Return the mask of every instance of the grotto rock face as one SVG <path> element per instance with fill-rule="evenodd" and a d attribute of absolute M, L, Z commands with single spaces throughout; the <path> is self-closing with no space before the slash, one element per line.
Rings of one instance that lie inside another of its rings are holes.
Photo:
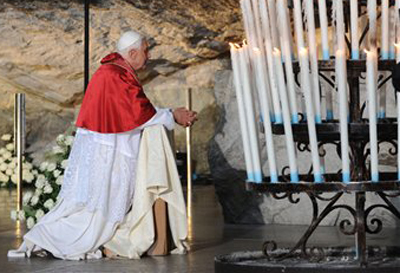
<path fill-rule="evenodd" d="M 116 41 L 121 33 L 130 29 L 137 30 L 149 38 L 151 49 L 151 59 L 145 71 L 140 72 L 140 76 L 146 92 L 155 105 L 174 108 L 185 104 L 185 89 L 193 88 L 194 110 L 199 112 L 200 120 L 193 129 L 194 141 L 194 153 L 198 173 L 209 173 L 207 158 L 208 144 L 214 133 L 215 124 L 219 114 L 214 95 L 214 73 L 226 66 L 229 55 L 228 41 L 243 39 L 239 3 L 233 0 L 207 1 L 164 1 L 157 0 L 125 1 L 121 0 L 111 1 L 103 1 L 91 1 L 90 18 L 90 72 L 92 73 L 98 68 L 100 59 L 110 52 L 114 51 Z M 59 133 L 63 132 L 74 121 L 83 97 L 83 28 L 84 22 L 83 1 L 19 1 L 8 0 L 0 2 L 0 97 L 0 133 L 10 132 L 12 127 L 13 92 L 25 92 L 27 96 L 28 142 L 32 144 L 31 151 L 39 151 Z M 176 129 L 177 149 L 185 151 L 184 130 Z M 44 126 L 42 131 L 33 129 L 42 121 L 47 121 L 51 126 Z M 40 152 L 36 156 L 41 159 Z"/>

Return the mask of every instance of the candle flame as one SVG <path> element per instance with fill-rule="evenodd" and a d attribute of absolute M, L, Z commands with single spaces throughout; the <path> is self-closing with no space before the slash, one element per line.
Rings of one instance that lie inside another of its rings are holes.
<path fill-rule="evenodd" d="M 260 49 L 258 47 L 254 47 L 253 50 L 256 52 L 260 52 Z"/>
<path fill-rule="evenodd" d="M 243 42 L 243 46 L 247 46 L 247 44 L 248 44 L 246 39 L 244 39 Z"/>
<path fill-rule="evenodd" d="M 394 43 L 394 45 L 396 48 L 400 48 L 400 44 L 398 43 Z"/>
<path fill-rule="evenodd" d="M 281 52 L 278 48 L 274 47 L 274 52 L 278 54 L 279 53 L 280 55 Z"/>
<path fill-rule="evenodd" d="M 338 49 L 339 50 L 336 50 L 337 55 L 338 54 L 342 53 L 342 50 Z"/>
<path fill-rule="evenodd" d="M 306 47 L 302 47 L 300 50 L 300 54 L 308 54 L 308 49 Z"/>
<path fill-rule="evenodd" d="M 232 50 L 233 49 L 240 49 L 240 45 L 237 43 L 235 43 L 229 42 L 229 44 Z"/>

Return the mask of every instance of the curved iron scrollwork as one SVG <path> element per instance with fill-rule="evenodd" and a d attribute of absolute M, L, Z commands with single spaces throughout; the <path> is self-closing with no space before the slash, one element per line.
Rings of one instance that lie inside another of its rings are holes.
<path fill-rule="evenodd" d="M 368 226 L 368 222 L 367 220 L 371 212 L 376 209 L 383 209 L 387 210 L 397 217 L 399 220 L 400 218 L 400 214 L 399 210 L 395 207 L 389 199 L 390 198 L 394 198 L 400 196 L 400 192 L 392 194 L 381 192 L 376 193 L 379 195 L 384 202 L 384 204 L 378 204 L 372 205 L 365 210 L 365 212 L 366 232 L 372 234 L 376 234 L 380 232 L 382 230 L 383 226 L 382 220 L 379 219 L 375 217 L 370 220 L 369 223 L 374 227 L 370 227 Z"/>
<path fill-rule="evenodd" d="M 275 199 L 280 200 L 287 198 L 288 198 L 289 202 L 293 204 L 299 203 L 300 199 L 299 197 L 295 198 L 294 197 L 293 195 L 298 193 L 294 192 L 286 192 L 281 195 L 280 195 L 277 193 L 272 193 L 272 195 Z"/>
<path fill-rule="evenodd" d="M 345 192 L 336 192 L 331 196 L 323 196 L 324 192 L 318 192 L 311 190 L 305 192 L 310 199 L 313 209 L 311 223 L 305 232 L 296 244 L 292 248 L 285 252 L 279 251 L 276 241 L 265 241 L 262 246 L 262 251 L 267 258 L 279 261 L 289 258 L 300 257 L 313 262 L 317 262 L 327 258 L 322 248 L 316 247 L 306 247 L 311 236 L 322 221 L 327 216 L 332 212 L 339 209 L 347 211 L 351 216 L 350 220 L 347 218 L 340 221 L 339 226 L 339 230 L 346 235 L 354 235 L 361 236 L 361 245 L 365 238 L 366 233 L 377 234 L 382 230 L 383 224 L 382 220 L 375 217 L 367 221 L 372 211 L 376 209 L 384 209 L 393 213 L 396 217 L 400 219 L 400 212 L 391 202 L 389 198 L 400 196 L 400 192 L 391 193 L 377 192 L 384 203 L 372 205 L 366 209 L 364 208 L 365 198 L 365 193 L 357 193 L 361 196 L 356 196 L 356 204 L 355 208 L 344 204 L 337 204 Z M 300 197 L 294 198 L 293 195 L 297 193 L 287 191 L 280 194 L 274 192 L 272 196 L 279 200 L 287 198 L 293 204 L 300 202 Z M 327 202 L 327 204 L 321 212 L 318 201 Z M 365 252 L 360 255 L 366 256 L 366 248 L 360 248 Z"/>
<path fill-rule="evenodd" d="M 398 153 L 398 148 L 397 141 L 392 139 L 387 139 L 385 140 L 380 140 L 378 143 L 378 152 L 379 152 L 381 148 L 381 144 L 382 144 L 386 143 L 391 145 L 391 146 L 388 150 L 389 154 L 393 156 L 396 156 Z"/>
<path fill-rule="evenodd" d="M 286 182 L 291 182 L 290 175 L 290 167 L 288 166 L 286 166 L 282 168 L 281 175 L 283 181 Z"/>
<path fill-rule="evenodd" d="M 275 241 L 267 241 L 263 243 L 262 250 L 265 256 L 271 259 L 281 260 L 298 255 L 299 254 L 304 258 L 306 258 L 312 261 L 319 261 L 325 258 L 324 251 L 320 248 L 317 247 L 307 248 L 307 244 L 309 239 L 322 220 L 333 211 L 339 209 L 345 209 L 350 212 L 354 219 L 354 224 L 356 222 L 356 213 L 354 209 L 349 206 L 340 204 L 339 205 L 335 205 L 344 193 L 342 192 L 338 192 L 329 197 L 322 196 L 323 193 L 307 192 L 306 193 L 311 201 L 313 209 L 313 214 L 311 224 L 303 235 L 293 248 L 288 252 L 283 254 L 281 253 L 274 253 L 277 249 L 277 245 Z M 293 199 L 293 192 L 285 192 L 281 195 L 274 193 L 272 195 L 275 199 L 281 200 L 287 198 L 292 203 L 299 203 L 300 198 Z M 353 228 L 349 231 L 346 230 L 347 227 L 351 226 L 351 222 L 348 220 L 343 220 L 340 225 L 340 230 L 346 234 L 354 234 L 356 231 L 356 224 L 353 225 Z M 318 200 L 328 203 L 320 213 L 319 209 Z"/>

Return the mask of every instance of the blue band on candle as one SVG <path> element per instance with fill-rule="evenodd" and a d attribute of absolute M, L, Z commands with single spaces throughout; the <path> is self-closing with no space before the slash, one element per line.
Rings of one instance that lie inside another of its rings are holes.
<path fill-rule="evenodd" d="M 280 114 L 276 115 L 275 116 L 275 123 L 278 124 L 282 124 L 283 122 L 282 115 Z"/>
<path fill-rule="evenodd" d="M 252 173 L 247 173 L 247 178 L 248 176 L 247 181 L 248 182 L 254 182 L 254 174 Z"/>
<path fill-rule="evenodd" d="M 299 176 L 297 172 L 294 172 L 290 174 L 291 182 L 295 183 L 299 182 Z"/>
<path fill-rule="evenodd" d="M 327 110 L 326 117 L 327 120 L 333 120 L 334 116 L 333 110 Z"/>
<path fill-rule="evenodd" d="M 389 57 L 389 52 L 385 51 L 382 51 L 381 54 L 381 59 L 383 60 L 387 60 Z"/>
<path fill-rule="evenodd" d="M 261 183 L 263 180 L 263 176 L 261 172 L 258 172 L 254 173 L 254 182 L 259 183 Z"/>
<path fill-rule="evenodd" d="M 342 173 L 342 179 L 344 183 L 349 183 L 350 181 L 350 173 L 346 172 L 344 173 Z"/>
<path fill-rule="evenodd" d="M 374 173 L 376 174 L 372 174 L 371 177 L 371 181 L 374 182 L 379 182 L 379 173 Z"/>
<path fill-rule="evenodd" d="M 330 58 L 330 54 L 329 49 L 324 49 L 323 52 L 323 60 L 329 60 Z"/>
<path fill-rule="evenodd" d="M 275 121 L 275 115 L 272 113 L 270 113 L 270 119 L 271 123 L 274 123 Z"/>
<path fill-rule="evenodd" d="M 259 117 L 259 120 L 262 124 L 264 120 L 262 113 Z"/>
<path fill-rule="evenodd" d="M 391 59 L 395 59 L 395 51 L 391 50 L 389 54 L 389 58 Z"/>
<path fill-rule="evenodd" d="M 315 183 L 321 183 L 322 181 L 322 177 L 321 173 L 314 173 L 314 179 Z"/>
<path fill-rule="evenodd" d="M 307 121 L 307 114 L 305 113 L 303 113 L 303 121 Z"/>
<path fill-rule="evenodd" d="M 386 112 L 382 110 L 378 112 L 378 118 L 380 118 L 381 119 L 386 117 Z"/>
<path fill-rule="evenodd" d="M 292 124 L 297 124 L 299 121 L 298 115 L 296 114 L 292 114 Z"/>
<path fill-rule="evenodd" d="M 352 59 L 354 60 L 358 60 L 359 58 L 359 50 L 352 50 Z"/>
<path fill-rule="evenodd" d="M 270 177 L 271 183 L 277 183 L 278 182 L 278 178 L 277 174 L 271 174 Z"/>
<path fill-rule="evenodd" d="M 398 179 L 400 182 L 400 172 L 398 172 Z"/>
<path fill-rule="evenodd" d="M 315 118 L 315 122 L 319 124 L 322 123 L 322 119 L 320 115 L 316 115 Z"/>

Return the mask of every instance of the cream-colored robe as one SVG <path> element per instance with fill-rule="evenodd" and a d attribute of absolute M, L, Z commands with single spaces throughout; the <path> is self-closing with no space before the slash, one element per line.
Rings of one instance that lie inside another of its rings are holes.
<path fill-rule="evenodd" d="M 140 145 L 135 190 L 132 208 L 122 223 L 117 230 L 114 236 L 109 242 L 105 244 L 105 247 L 120 256 L 132 259 L 137 259 L 150 248 L 155 239 L 153 211 L 152 207 L 155 201 L 159 198 L 163 200 L 167 203 L 169 224 L 173 240 L 176 247 L 171 253 L 182 254 L 186 253 L 185 240 L 187 236 L 186 210 L 180 181 L 173 153 L 165 130 L 162 125 L 155 125 L 144 129 Z"/>

